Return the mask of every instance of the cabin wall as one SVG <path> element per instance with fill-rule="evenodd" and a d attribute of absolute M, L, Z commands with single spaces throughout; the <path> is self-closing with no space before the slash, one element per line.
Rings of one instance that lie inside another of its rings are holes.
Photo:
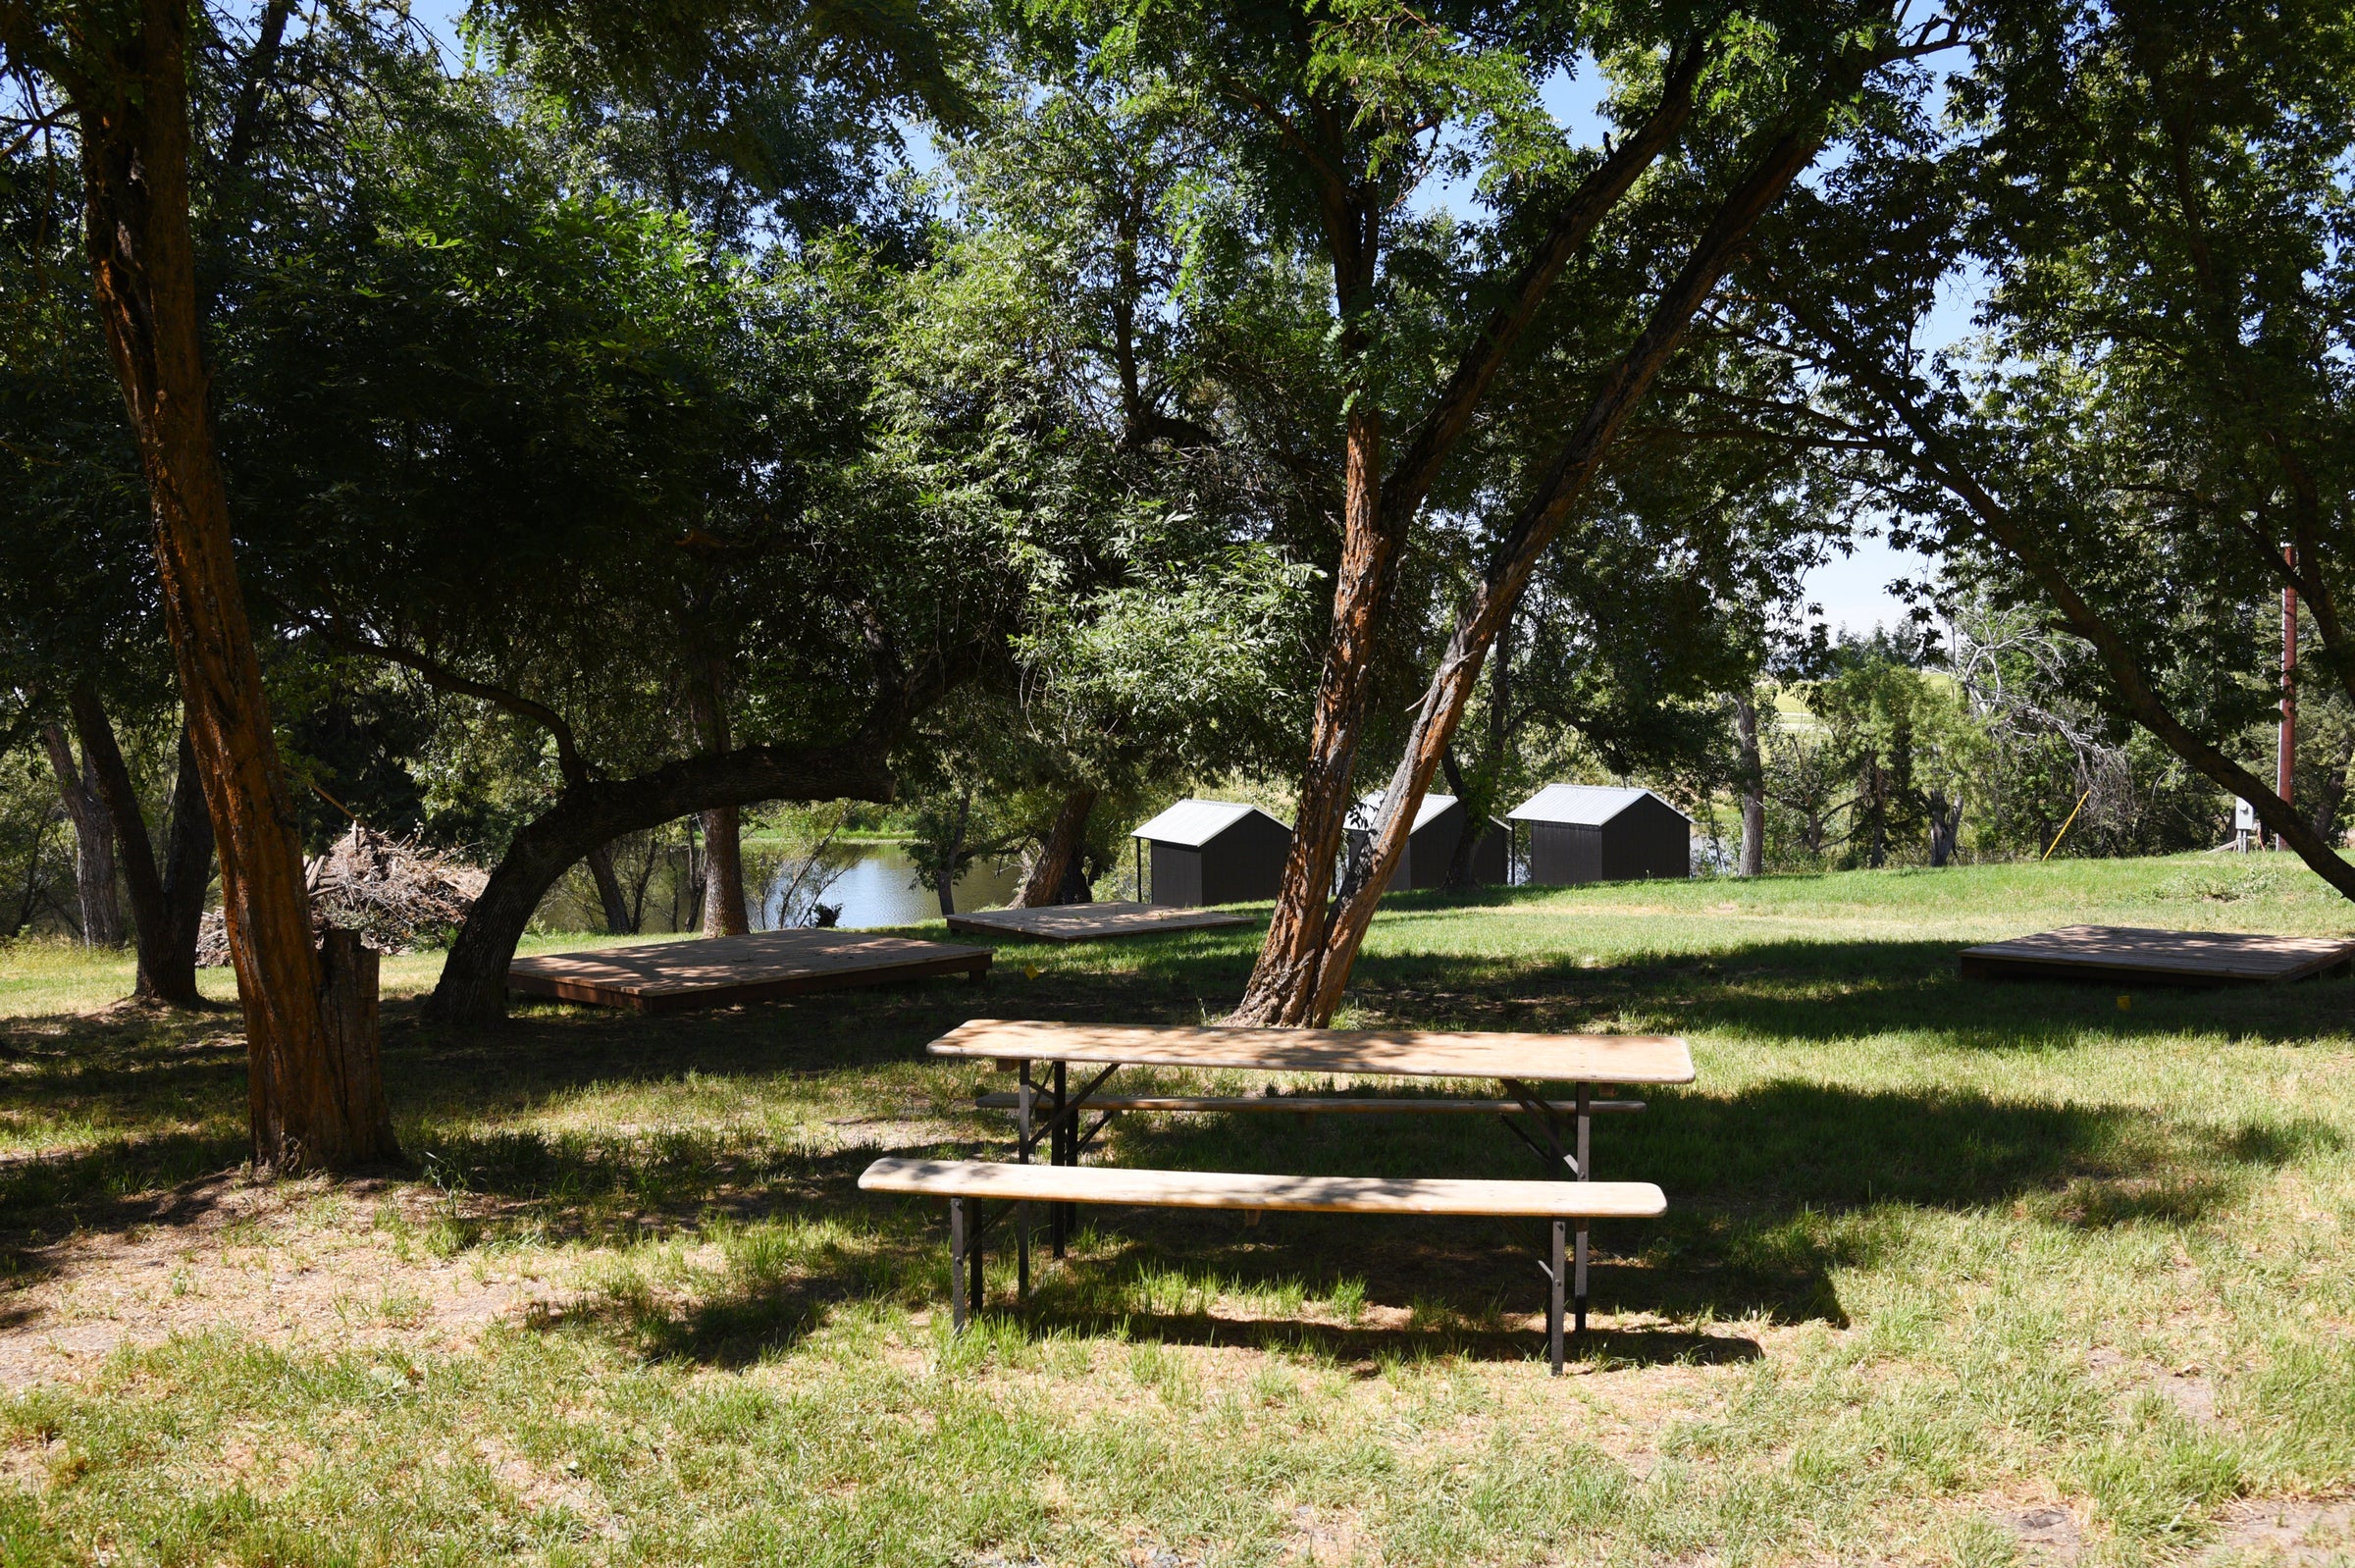
<path fill-rule="evenodd" d="M 1197 902 L 1208 905 L 1273 900 L 1279 892 L 1291 838 L 1290 831 L 1269 818 L 1255 814 L 1243 817 L 1201 848 Z"/>
<path fill-rule="evenodd" d="M 1531 822 L 1530 880 L 1537 885 L 1575 885 L 1603 879 L 1601 830 L 1592 825 L 1540 822 Z"/>
<path fill-rule="evenodd" d="M 1149 900 L 1153 905 L 1171 907 L 1200 907 L 1203 903 L 1202 852 L 1188 847 L 1149 841 L 1150 857 Z"/>
<path fill-rule="evenodd" d="M 1601 872 L 1605 880 L 1687 879 L 1691 873 L 1690 825 L 1685 817 L 1660 802 L 1648 799 L 1636 802 L 1602 829 Z"/>

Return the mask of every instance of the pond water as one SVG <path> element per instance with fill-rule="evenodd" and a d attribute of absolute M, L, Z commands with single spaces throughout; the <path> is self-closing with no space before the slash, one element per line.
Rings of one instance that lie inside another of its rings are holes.
<path fill-rule="evenodd" d="M 757 845 L 745 848 L 744 866 L 751 924 L 757 931 L 809 923 L 813 903 L 839 908 L 838 925 L 845 928 L 898 926 L 939 920 L 937 895 L 914 883 L 913 864 L 901 844 L 870 842 L 831 846 L 814 865 L 800 853 Z M 641 932 L 652 934 L 692 930 L 699 884 L 690 881 L 685 851 L 675 844 L 658 848 L 651 857 L 638 850 L 616 860 L 625 901 L 637 905 Z M 568 931 L 604 930 L 603 910 L 585 865 L 573 867 L 544 901 L 539 917 L 544 928 Z M 1020 864 L 984 861 L 969 868 L 955 890 L 955 905 L 960 913 L 1005 905 L 1020 888 Z"/>
<path fill-rule="evenodd" d="M 899 845 L 857 845 L 840 854 L 839 870 L 830 862 L 819 875 L 831 875 L 814 897 L 824 905 L 840 908 L 839 925 L 846 928 L 907 925 L 940 917 L 936 893 L 914 883 L 913 863 Z M 1020 887 L 1020 865 L 1011 863 L 1001 866 L 986 860 L 971 866 L 954 889 L 956 909 L 962 913 L 1006 904 Z M 779 924 L 781 904 L 799 862 L 763 862 L 747 853 L 747 883 L 763 887 L 760 906 L 754 917 L 755 928 L 767 929 Z"/>

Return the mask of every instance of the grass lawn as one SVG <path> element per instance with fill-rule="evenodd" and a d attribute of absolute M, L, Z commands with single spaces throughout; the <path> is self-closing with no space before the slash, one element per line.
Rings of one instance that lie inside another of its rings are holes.
<path fill-rule="evenodd" d="M 1240 993 L 1255 930 L 1065 948 L 1009 944 L 984 991 L 952 979 L 657 1020 L 533 1005 L 500 1029 L 444 1030 L 415 1018 L 435 958 L 387 960 L 386 1064 L 409 1171 L 369 1180 L 255 1182 L 240 1173 L 244 1077 L 236 1015 L 111 1012 L 129 964 L 34 946 L 0 953 L 0 1562 L 968 1564 L 2324 1562 L 2355 1550 L 2355 982 L 2200 993 L 1961 982 L 1957 946 L 2073 921 L 2322 933 L 2355 929 L 2355 911 L 2284 856 L 1985 867 L 1394 899 L 1358 967 L 1347 1023 L 1677 1031 L 1692 1038 L 1701 1080 L 1596 1128 L 1598 1175 L 1658 1181 L 1670 1215 L 1597 1229 L 1596 1329 L 1564 1381 L 1545 1377 L 1536 1224 L 1105 1211 L 1017 1318 L 1004 1269 L 997 1311 L 962 1341 L 947 1335 L 945 1231 L 936 1207 L 862 1197 L 856 1175 L 878 1152 L 1002 1153 L 1005 1124 L 969 1109 L 988 1072 L 925 1060 L 921 1043 L 968 1016 L 1199 1021 Z M 1526 1150 L 1471 1118 L 1129 1120 L 1108 1145 L 1116 1163 L 1365 1174 L 1534 1176 Z"/>

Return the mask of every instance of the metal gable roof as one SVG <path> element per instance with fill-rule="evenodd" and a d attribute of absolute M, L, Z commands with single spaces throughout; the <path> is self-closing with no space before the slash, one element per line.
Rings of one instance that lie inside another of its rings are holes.
<path fill-rule="evenodd" d="M 1266 817 L 1282 829 L 1283 825 L 1258 808 L 1246 805 L 1186 798 L 1133 830 L 1130 837 L 1184 847 L 1201 847 L 1246 816 L 1256 814 Z"/>
<path fill-rule="evenodd" d="M 1355 831 L 1371 831 L 1381 812 L 1386 792 L 1375 792 L 1359 802 L 1351 810 L 1347 823 L 1348 828 Z M 1420 832 L 1435 819 L 1456 804 L 1456 797 L 1427 793 L 1417 810 L 1410 833 Z"/>
<path fill-rule="evenodd" d="M 1564 784 L 1549 785 L 1508 813 L 1509 820 L 1580 825 L 1600 825 L 1608 822 L 1639 801 L 1649 797 L 1672 810 L 1678 810 L 1647 789 Z"/>

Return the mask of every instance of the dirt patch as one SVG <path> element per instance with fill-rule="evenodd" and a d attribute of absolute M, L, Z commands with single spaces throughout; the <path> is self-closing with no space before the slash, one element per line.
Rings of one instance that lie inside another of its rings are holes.
<path fill-rule="evenodd" d="M 2048 1504 L 2024 1509 L 2003 1516 L 2000 1521 L 2015 1537 L 2028 1560 L 2054 1563 L 2070 1563 L 2075 1561 L 2083 1545 L 2082 1532 L 2075 1518 L 2067 1508 Z"/>
<path fill-rule="evenodd" d="M 2145 1392 L 2155 1393 L 2195 1426 L 2211 1425 L 2217 1418 L 2215 1386 L 2200 1365 L 2192 1363 L 2171 1368 L 2132 1359 L 2107 1346 L 2094 1348 L 2087 1357 L 2088 1365 L 2099 1371 L 2117 1370 L 2113 1392 L 2120 1403 L 2128 1406 Z"/>
<path fill-rule="evenodd" d="M 2236 1503 L 2223 1514 L 2217 1539 L 2203 1555 L 2202 1561 L 2220 1565 L 2253 1563 L 2289 1565 L 2294 1568 L 2345 1562 L 2355 1555 L 2355 1499 L 2287 1499 Z"/>
<path fill-rule="evenodd" d="M 0 1388 L 16 1390 L 48 1381 L 76 1381 L 112 1352 L 223 1329 L 273 1345 L 397 1346 L 410 1349 L 461 1349 L 492 1322 L 549 1309 L 563 1293 L 522 1257 L 435 1257 L 419 1240 L 438 1218 L 439 1195 L 389 1182 L 255 1181 L 228 1174 L 178 1189 L 157 1202 L 137 1225 L 84 1233 L 19 1255 L 26 1281 L 0 1297 Z"/>

